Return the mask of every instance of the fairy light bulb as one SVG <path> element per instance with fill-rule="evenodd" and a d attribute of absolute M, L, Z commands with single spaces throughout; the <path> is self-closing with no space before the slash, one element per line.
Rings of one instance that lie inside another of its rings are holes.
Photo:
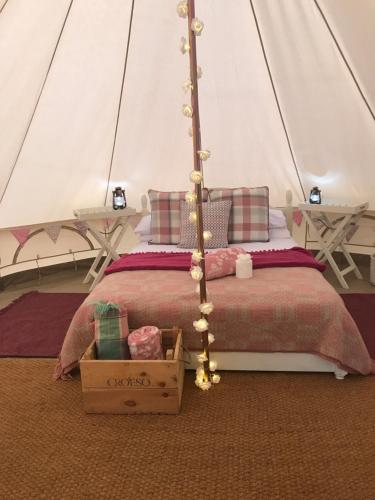
<path fill-rule="evenodd" d="M 205 352 L 201 353 L 200 353 L 196 355 L 198 362 L 203 363 L 208 360 L 208 359 Z"/>
<path fill-rule="evenodd" d="M 201 268 L 199 267 L 201 266 L 193 266 L 190 272 L 192 278 L 196 281 L 200 281 L 203 277 L 203 273 Z"/>
<path fill-rule="evenodd" d="M 191 24 L 191 29 L 194 33 L 196 36 L 200 36 L 202 32 L 204 27 L 204 23 L 200 20 L 197 18 L 193 18 Z"/>
<path fill-rule="evenodd" d="M 186 93 L 193 90 L 193 86 L 191 80 L 186 80 L 188 81 L 185 81 L 182 87 L 185 93 Z"/>
<path fill-rule="evenodd" d="M 188 191 L 185 195 L 185 201 L 188 203 L 195 203 L 196 199 L 196 197 L 195 193 L 189 192 Z"/>
<path fill-rule="evenodd" d="M 194 250 L 192 253 L 192 261 L 195 263 L 199 263 L 202 259 L 202 253 L 198 250 Z"/>
<path fill-rule="evenodd" d="M 202 183 L 203 177 L 202 173 L 198 170 L 193 170 L 190 174 L 190 179 L 193 183 L 198 184 Z"/>
<path fill-rule="evenodd" d="M 188 15 L 188 5 L 186 0 L 182 0 L 178 3 L 177 8 L 177 12 L 180 18 L 186 18 Z"/>
<path fill-rule="evenodd" d="M 207 390 L 211 388 L 211 382 L 209 381 L 203 381 L 199 384 L 199 388 L 203 390 Z"/>
<path fill-rule="evenodd" d="M 214 372 L 217 368 L 217 361 L 215 360 L 210 360 L 209 366 L 210 370 L 210 371 Z"/>
<path fill-rule="evenodd" d="M 188 42 L 185 37 L 181 37 L 180 44 L 180 50 L 182 54 L 186 54 L 189 50 L 190 52 L 190 46 Z"/>
<path fill-rule="evenodd" d="M 220 375 L 215 373 L 211 377 L 212 382 L 215 384 L 219 383 L 221 379 L 221 376 Z"/>
<path fill-rule="evenodd" d="M 210 158 L 211 154 L 212 153 L 208 150 L 199 150 L 198 152 L 197 150 L 198 157 L 199 155 L 200 160 L 205 161 L 206 161 Z"/>
<path fill-rule="evenodd" d="M 202 314 L 209 315 L 214 309 L 214 307 L 212 303 L 210 302 L 206 302 L 199 305 L 199 309 Z"/>
<path fill-rule="evenodd" d="M 192 118 L 193 114 L 193 110 L 191 105 L 187 104 L 184 104 L 182 108 L 182 112 L 184 116 L 188 118 Z"/>
<path fill-rule="evenodd" d="M 211 240 L 213 235 L 212 235 L 211 231 L 205 230 L 203 233 L 203 237 L 205 241 Z"/>
<path fill-rule="evenodd" d="M 197 213 L 195 212 L 190 212 L 189 215 L 189 221 L 192 223 L 196 223 L 197 219 Z"/>
<path fill-rule="evenodd" d="M 201 319 L 194 321 L 193 324 L 194 327 L 197 332 L 201 333 L 207 330 L 208 328 L 208 322 L 205 318 L 201 318 Z"/>
<path fill-rule="evenodd" d="M 212 333 L 208 333 L 208 343 L 211 344 L 215 341 L 215 337 Z"/>

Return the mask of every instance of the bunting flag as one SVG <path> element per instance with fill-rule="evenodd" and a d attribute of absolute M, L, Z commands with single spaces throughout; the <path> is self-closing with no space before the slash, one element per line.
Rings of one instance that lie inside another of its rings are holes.
<path fill-rule="evenodd" d="M 10 229 L 10 230 L 13 235 L 22 246 L 27 240 L 30 232 L 30 229 L 25 227 L 20 227 L 18 228 L 14 228 Z"/>
<path fill-rule="evenodd" d="M 45 231 L 54 243 L 56 243 L 57 240 L 61 230 L 61 224 L 53 224 L 51 225 L 45 226 L 44 229 Z"/>
<path fill-rule="evenodd" d="M 74 222 L 74 225 L 82 236 L 85 236 L 87 232 L 88 228 L 88 226 L 86 222 L 79 220 Z"/>
<path fill-rule="evenodd" d="M 300 209 L 296 208 L 298 209 L 294 209 L 293 214 L 293 220 L 296 225 L 300 226 L 302 222 L 303 218 L 303 215 Z"/>
<path fill-rule="evenodd" d="M 351 228 L 348 231 L 346 235 L 346 241 L 349 242 L 352 238 L 359 228 L 359 226 L 355 224 L 353 224 Z"/>
<path fill-rule="evenodd" d="M 115 219 L 111 218 L 107 218 L 102 220 L 103 226 L 104 231 L 108 231 L 111 227 Z"/>

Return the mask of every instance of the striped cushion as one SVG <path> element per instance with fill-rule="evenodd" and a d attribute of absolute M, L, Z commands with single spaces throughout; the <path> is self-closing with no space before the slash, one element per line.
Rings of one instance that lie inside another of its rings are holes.
<path fill-rule="evenodd" d="M 229 243 L 236 243 L 260 241 L 269 241 L 268 221 L 269 213 L 269 192 L 268 187 L 264 187 L 248 188 L 244 187 L 231 189 L 209 189 L 209 197 L 211 201 L 226 200 L 231 201 L 232 205 L 229 221 L 228 234 L 228 239 Z"/>
<path fill-rule="evenodd" d="M 209 240 L 205 240 L 204 245 L 205 248 L 224 248 L 228 246 L 228 223 L 231 205 L 231 201 L 221 201 L 217 202 L 208 202 L 203 204 L 203 226 L 204 230 L 211 231 L 213 237 Z M 178 248 L 188 248 L 193 249 L 197 248 L 197 229 L 196 224 L 189 221 L 189 215 L 191 211 L 191 205 L 185 202 L 181 202 L 181 236 Z"/>
<path fill-rule="evenodd" d="M 149 190 L 148 194 L 150 202 L 151 212 L 151 239 L 150 243 L 155 244 L 177 244 L 180 240 L 180 202 L 185 200 L 186 191 L 166 192 L 153 190 Z M 203 202 L 207 200 L 208 194 L 208 190 L 203 190 L 202 195 Z"/>

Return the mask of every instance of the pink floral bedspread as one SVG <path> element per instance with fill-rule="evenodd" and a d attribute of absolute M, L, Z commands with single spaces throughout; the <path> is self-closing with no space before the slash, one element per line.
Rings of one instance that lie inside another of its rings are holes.
<path fill-rule="evenodd" d="M 347 310 L 341 298 L 321 274 L 315 269 L 297 267 L 258 269 L 254 270 L 253 278 L 241 280 L 231 276 L 207 282 L 208 300 L 214 303 L 215 308 L 209 317 L 211 331 L 215 336 L 213 351 L 283 352 L 304 352 L 318 354 L 327 359 L 335 361 L 338 365 L 353 373 L 367 374 L 375 373 L 375 362 L 371 359 L 356 325 Z M 182 328 L 185 346 L 191 350 L 200 350 L 200 335 L 195 332 L 192 324 L 199 316 L 198 304 L 199 298 L 195 291 L 195 284 L 187 271 L 140 270 L 119 272 L 106 276 L 94 289 L 77 311 L 68 330 L 55 371 L 55 378 L 65 378 L 67 373 L 75 366 L 94 336 L 93 303 L 101 300 L 114 302 L 128 311 L 129 327 L 133 329 L 148 325 L 155 325 L 161 328 L 169 328 L 176 325 Z"/>

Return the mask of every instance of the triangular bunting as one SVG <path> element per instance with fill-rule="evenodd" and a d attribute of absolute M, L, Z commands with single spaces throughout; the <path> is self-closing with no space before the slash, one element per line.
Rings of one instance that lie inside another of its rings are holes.
<path fill-rule="evenodd" d="M 61 224 L 52 224 L 54 225 L 49 225 L 44 227 L 45 232 L 46 232 L 53 242 L 56 243 L 57 240 L 61 230 Z"/>
<path fill-rule="evenodd" d="M 85 236 L 87 232 L 88 228 L 88 226 L 86 222 L 78 220 L 79 221 L 75 221 L 74 224 L 77 229 L 81 235 Z"/>
<path fill-rule="evenodd" d="M 115 219 L 111 218 L 107 218 L 102 220 L 103 226 L 104 231 L 108 231 L 112 225 Z"/>
<path fill-rule="evenodd" d="M 359 228 L 359 226 L 354 224 L 353 224 L 351 228 L 348 231 L 346 235 L 346 241 L 349 242 L 352 238 Z"/>
<path fill-rule="evenodd" d="M 14 228 L 10 229 L 10 230 L 13 235 L 22 246 L 27 240 L 30 232 L 30 229 L 29 229 L 25 227 L 20 227 L 18 228 Z"/>
<path fill-rule="evenodd" d="M 303 215 L 301 211 L 302 210 L 296 209 L 293 212 L 293 220 L 296 225 L 300 226 L 302 222 L 303 218 Z"/>

